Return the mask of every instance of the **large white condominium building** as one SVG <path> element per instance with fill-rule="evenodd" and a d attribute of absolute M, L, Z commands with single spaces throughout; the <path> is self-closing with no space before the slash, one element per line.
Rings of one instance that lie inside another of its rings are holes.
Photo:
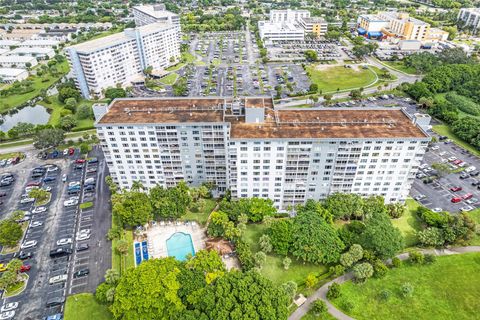
<path fill-rule="evenodd" d="M 155 4 L 153 5 L 141 5 L 133 7 L 132 9 L 136 25 L 137 26 L 141 26 L 153 23 L 165 23 L 175 25 L 180 31 L 180 17 L 176 14 L 166 10 L 164 4 Z"/>
<path fill-rule="evenodd" d="M 157 184 L 170 187 L 183 180 L 195 186 L 207 181 L 215 183 L 218 195 L 230 189 L 234 198 L 258 197 L 272 199 L 276 207 L 283 209 L 290 205 L 300 204 L 309 199 L 321 199 L 335 192 L 353 192 L 364 196 L 371 195 L 383 195 L 387 202 L 402 201 L 407 197 L 416 172 L 430 138 L 419 126 L 423 119 L 410 118 L 402 109 L 370 109 L 276 110 L 271 98 L 254 97 L 241 99 L 219 98 L 149 98 L 116 99 L 109 105 L 95 105 L 96 127 L 113 180 L 122 187 L 130 187 L 134 181 L 139 180 L 148 188 Z"/>
<path fill-rule="evenodd" d="M 151 66 L 154 71 L 161 71 L 165 68 L 177 62 L 180 55 L 180 45 L 176 27 L 170 24 L 154 23 L 134 29 L 127 29 L 123 32 L 75 45 L 65 49 L 72 70 L 75 76 L 75 80 L 84 97 L 89 99 L 92 94 L 100 96 L 103 89 L 118 85 L 127 86 L 133 81 L 137 81 L 142 77 L 144 69 Z M 171 62 L 171 57 L 175 58 L 175 62 Z"/>
<path fill-rule="evenodd" d="M 307 10 L 296 10 L 286 9 L 284 10 L 272 10 L 270 11 L 269 20 L 271 22 L 295 22 L 300 21 L 301 18 L 309 18 L 311 13 Z"/>
<path fill-rule="evenodd" d="M 479 29 L 480 27 L 480 8 L 461 8 L 459 12 L 457 19 L 463 21 L 465 25 L 465 26 L 469 26 L 473 28 L 474 29 Z"/>

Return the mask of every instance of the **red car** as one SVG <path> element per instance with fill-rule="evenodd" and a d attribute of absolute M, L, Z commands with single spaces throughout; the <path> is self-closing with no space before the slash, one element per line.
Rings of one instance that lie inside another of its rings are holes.
<path fill-rule="evenodd" d="M 458 197 L 453 197 L 451 200 L 452 203 L 458 203 L 462 201 L 462 198 Z"/>
<path fill-rule="evenodd" d="M 456 160 L 455 161 L 454 159 L 453 164 L 458 165 L 462 163 L 463 163 L 463 161 L 459 159 Z"/>
<path fill-rule="evenodd" d="M 69 152 L 68 150 L 69 154 L 69 155 L 73 155 L 75 153 L 75 149 L 73 148 L 69 148 Z"/>
<path fill-rule="evenodd" d="M 473 194 L 472 193 L 468 193 L 464 195 L 461 197 L 465 200 L 467 200 L 473 197 Z"/>
<path fill-rule="evenodd" d="M 84 159 L 77 159 L 75 162 L 75 163 L 82 164 L 86 162 L 86 160 Z"/>
<path fill-rule="evenodd" d="M 21 272 L 26 272 L 30 271 L 31 267 L 30 265 L 26 264 L 25 264 L 21 266 L 20 271 Z"/>
<path fill-rule="evenodd" d="M 462 190 L 462 187 L 456 186 L 455 187 L 451 187 L 450 190 L 453 192 L 457 192 Z"/>
<path fill-rule="evenodd" d="M 31 187 L 33 186 L 40 187 L 41 183 L 42 182 L 34 181 L 36 182 L 31 182 L 27 184 L 27 187 Z"/>

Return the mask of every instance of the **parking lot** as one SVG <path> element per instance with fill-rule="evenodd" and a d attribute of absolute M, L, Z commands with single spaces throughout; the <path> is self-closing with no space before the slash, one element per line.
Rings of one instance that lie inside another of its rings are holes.
<path fill-rule="evenodd" d="M 411 196 L 415 198 L 424 205 L 432 209 L 437 208 L 451 212 L 468 211 L 480 207 L 480 190 L 476 184 L 480 180 L 480 176 L 471 176 L 477 174 L 480 164 L 480 159 L 452 143 L 447 140 L 436 143 L 431 145 L 424 158 L 423 163 L 428 164 L 423 171 L 421 168 L 420 172 L 428 176 L 429 170 L 433 164 L 444 163 L 448 165 L 452 172 L 443 175 L 429 183 L 424 183 L 425 180 L 429 182 L 426 177 L 416 178 L 411 191 Z M 468 173 L 464 173 L 465 178 L 461 178 L 462 173 L 472 166 L 476 169 Z M 453 198 L 460 198 L 459 202 L 455 203 L 451 202 Z M 461 161 L 459 165 L 455 165 L 453 159 Z M 431 133 L 439 140 L 441 136 Z"/>
<path fill-rule="evenodd" d="M 310 50 L 317 52 L 317 57 L 319 61 L 332 61 L 334 60 L 343 62 L 345 60 L 351 60 L 355 58 L 349 50 L 338 41 L 323 40 L 315 39 L 307 39 L 300 41 L 280 41 L 267 46 L 269 58 L 274 61 L 305 61 L 305 51 Z"/>
<path fill-rule="evenodd" d="M 102 279 L 105 272 L 111 265 L 111 247 L 105 236 L 111 224 L 109 194 L 104 182 L 106 166 L 101 152 L 96 148 L 90 155 L 89 160 L 80 159 L 78 153 L 67 155 L 60 159 L 40 160 L 30 153 L 24 162 L 11 169 L 16 181 L 10 186 L 2 187 L 0 191 L 10 194 L 9 212 L 2 211 L 4 216 L 15 209 L 24 210 L 27 214 L 24 219 L 28 221 L 28 228 L 22 243 L 23 247 L 20 252 L 0 257 L 5 264 L 14 257 L 18 257 L 31 267 L 28 273 L 29 277 L 26 289 L 17 296 L 3 299 L 2 303 L 19 302 L 14 319 L 41 319 L 46 316 L 63 312 L 66 295 L 82 292 L 93 292 Z M 34 202 L 19 199 L 28 199 L 25 188 L 41 187 L 51 192 L 51 200 L 43 206 L 36 206 Z M 80 204 L 88 207 L 81 210 Z M 73 189 L 68 186 L 79 185 Z"/>

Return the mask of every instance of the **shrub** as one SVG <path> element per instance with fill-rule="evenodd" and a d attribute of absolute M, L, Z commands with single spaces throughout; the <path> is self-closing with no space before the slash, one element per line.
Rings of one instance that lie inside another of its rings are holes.
<path fill-rule="evenodd" d="M 345 267 L 350 267 L 354 262 L 352 255 L 348 252 L 344 253 L 340 256 L 340 263 Z"/>
<path fill-rule="evenodd" d="M 409 253 L 409 261 L 413 264 L 423 264 L 424 262 L 424 257 L 423 253 L 422 253 L 418 251 L 413 251 Z"/>
<path fill-rule="evenodd" d="M 282 261 L 283 266 L 285 270 L 288 270 L 292 261 L 291 260 L 289 257 L 285 257 Z"/>
<path fill-rule="evenodd" d="M 402 261 L 397 257 L 393 257 L 395 258 L 392 258 L 392 266 L 396 268 L 400 267 L 402 265 Z"/>
<path fill-rule="evenodd" d="M 338 277 L 339 276 L 343 275 L 345 272 L 345 267 L 342 265 L 338 264 L 338 265 L 330 267 L 330 272 L 334 275 Z"/>
<path fill-rule="evenodd" d="M 469 114 L 477 116 L 480 115 L 480 106 L 476 103 L 468 98 L 464 96 L 457 94 L 453 92 L 451 93 L 446 94 L 445 98 L 451 103 L 455 105 L 462 111 Z"/>
<path fill-rule="evenodd" d="M 371 264 L 367 262 L 363 262 L 354 266 L 353 271 L 354 275 L 357 280 L 363 281 L 369 278 L 373 275 L 374 271 L 374 270 Z"/>
<path fill-rule="evenodd" d="M 377 260 L 374 264 L 374 272 L 376 277 L 381 278 L 385 276 L 388 271 L 388 269 L 386 265 L 380 260 Z"/>
<path fill-rule="evenodd" d="M 385 289 L 381 291 L 379 295 L 379 298 L 384 301 L 388 301 L 391 296 L 391 291 L 387 290 L 389 289 Z"/>
<path fill-rule="evenodd" d="M 414 288 L 410 283 L 406 282 L 407 283 L 402 284 L 401 291 L 401 293 L 404 298 L 413 296 Z"/>
<path fill-rule="evenodd" d="M 330 299 L 335 299 L 341 296 L 341 288 L 339 284 L 335 282 L 331 285 L 329 286 L 327 294 L 327 299 L 332 300 Z"/>
<path fill-rule="evenodd" d="M 322 300 L 320 299 L 318 299 L 314 301 L 311 308 L 312 311 L 317 314 L 322 314 L 326 312 L 327 311 L 327 307 L 326 303 Z"/>
<path fill-rule="evenodd" d="M 348 312 L 352 311 L 355 307 L 354 303 L 350 301 L 345 301 L 342 305 L 342 309 L 346 311 L 347 312 Z"/>
<path fill-rule="evenodd" d="M 306 280 L 305 279 L 305 284 L 307 288 L 313 288 L 318 282 L 318 280 L 313 273 L 309 273 L 311 274 L 308 274 Z"/>
<path fill-rule="evenodd" d="M 433 254 L 425 254 L 424 256 L 424 260 L 426 264 L 432 264 L 432 263 L 436 262 L 437 258 L 437 256 Z"/>

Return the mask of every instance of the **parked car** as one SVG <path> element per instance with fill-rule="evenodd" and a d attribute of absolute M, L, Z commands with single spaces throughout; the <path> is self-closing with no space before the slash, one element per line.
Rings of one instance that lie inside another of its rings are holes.
<path fill-rule="evenodd" d="M 466 179 L 470 177 L 468 173 L 463 172 L 460 176 L 460 179 Z"/>
<path fill-rule="evenodd" d="M 78 200 L 70 199 L 65 201 L 64 200 L 64 205 L 65 207 L 76 206 L 78 204 Z"/>
<path fill-rule="evenodd" d="M 44 182 L 46 183 L 55 181 L 56 179 L 56 177 L 52 176 L 48 176 L 44 178 L 43 181 Z"/>
<path fill-rule="evenodd" d="M 33 257 L 33 253 L 31 252 L 27 252 L 21 251 L 19 255 L 19 259 L 24 260 L 29 259 Z"/>
<path fill-rule="evenodd" d="M 41 182 L 37 181 L 32 181 L 34 182 L 30 182 L 25 186 L 30 187 L 34 186 L 39 187 L 41 186 Z"/>
<path fill-rule="evenodd" d="M 438 207 L 437 208 L 433 208 L 432 211 L 438 213 L 443 211 L 443 209 Z"/>
<path fill-rule="evenodd" d="M 458 203 L 462 201 L 462 198 L 458 197 L 453 197 L 451 200 L 452 203 Z"/>
<path fill-rule="evenodd" d="M 458 186 L 453 186 L 455 187 L 451 187 L 450 190 L 453 192 L 457 192 L 462 190 L 462 187 Z"/>
<path fill-rule="evenodd" d="M 95 185 L 87 185 L 84 187 L 84 191 L 91 191 L 95 190 Z"/>
<path fill-rule="evenodd" d="M 74 273 L 74 278 L 77 278 L 85 276 L 89 274 L 89 269 L 87 268 L 83 269 L 81 269 Z"/>
<path fill-rule="evenodd" d="M 64 282 L 67 280 L 68 276 L 67 274 L 62 274 L 64 275 L 60 275 L 52 277 L 49 280 L 49 284 L 54 284 Z"/>
<path fill-rule="evenodd" d="M 15 311 L 11 310 L 13 311 L 10 311 L 4 312 L 0 314 L 0 320 L 5 320 L 13 318 L 15 315 Z"/>
<path fill-rule="evenodd" d="M 98 159 L 96 158 L 91 158 L 87 160 L 88 164 L 98 163 Z"/>
<path fill-rule="evenodd" d="M 30 224 L 30 228 L 35 228 L 43 225 L 43 222 L 39 221 L 32 221 Z"/>
<path fill-rule="evenodd" d="M 29 264 L 25 264 L 20 267 L 20 272 L 26 272 L 30 271 L 31 267 Z"/>
<path fill-rule="evenodd" d="M 89 245 L 86 243 L 82 243 L 84 244 L 78 244 L 76 248 L 76 250 L 77 252 L 84 251 L 89 249 Z"/>
<path fill-rule="evenodd" d="M 56 242 L 57 246 L 61 246 L 71 244 L 73 242 L 72 238 L 63 238 L 61 239 Z"/>
<path fill-rule="evenodd" d="M 59 247 L 59 248 L 52 250 L 51 250 L 49 254 L 51 258 L 55 258 L 62 257 L 68 255 L 72 253 L 72 251 L 70 248 L 64 247 Z"/>
<path fill-rule="evenodd" d="M 34 198 L 24 197 L 26 198 L 22 198 L 20 201 L 21 204 L 31 203 L 35 201 L 35 199 Z"/>
<path fill-rule="evenodd" d="M 82 164 L 86 162 L 86 161 L 87 160 L 83 159 L 79 158 L 81 159 L 77 159 L 76 158 L 75 163 L 80 164 Z"/>
<path fill-rule="evenodd" d="M 58 306 L 62 305 L 65 301 L 65 297 L 61 296 L 57 296 L 55 297 L 49 298 L 46 303 L 46 307 L 49 308 Z"/>
<path fill-rule="evenodd" d="M 474 208 L 472 206 L 468 205 L 463 207 L 462 208 L 461 206 L 460 211 L 464 212 L 468 212 L 473 210 Z"/>
<path fill-rule="evenodd" d="M 476 170 L 474 171 L 473 171 L 469 173 L 471 177 L 474 177 L 479 175 L 480 173 L 480 171 Z"/>
<path fill-rule="evenodd" d="M 41 206 L 39 207 L 35 207 L 32 211 L 33 214 L 37 214 L 42 213 L 47 211 L 47 208 L 45 206 Z"/>
<path fill-rule="evenodd" d="M 24 249 L 34 247 L 37 245 L 37 241 L 35 240 L 25 241 L 21 246 L 21 249 Z"/>
<path fill-rule="evenodd" d="M 18 308 L 19 303 L 17 302 L 10 302 L 5 304 L 1 307 L 0 311 L 3 312 L 14 310 Z"/>
<path fill-rule="evenodd" d="M 77 241 L 81 241 L 88 240 L 90 238 L 90 234 L 84 233 L 79 233 L 76 238 Z"/>
<path fill-rule="evenodd" d="M 464 195 L 461 197 L 465 200 L 471 199 L 473 196 L 473 194 L 472 193 L 468 193 Z"/>

